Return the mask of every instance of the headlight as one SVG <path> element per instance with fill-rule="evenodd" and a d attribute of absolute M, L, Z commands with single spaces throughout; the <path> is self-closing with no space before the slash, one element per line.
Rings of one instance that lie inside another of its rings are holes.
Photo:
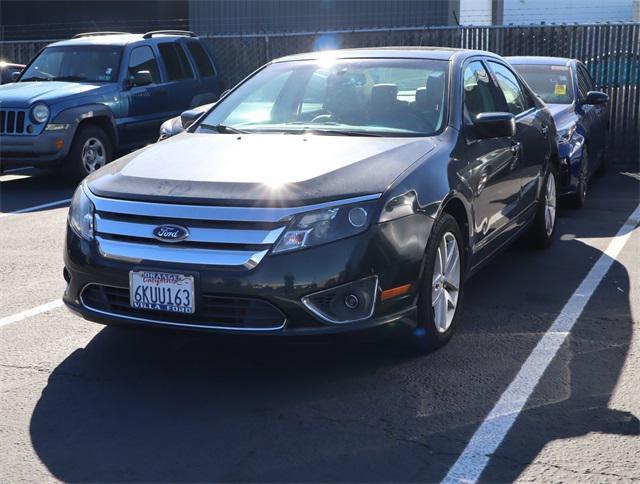
<path fill-rule="evenodd" d="M 79 236 L 88 241 L 92 240 L 94 235 L 94 205 L 85 193 L 84 185 L 82 183 L 76 190 L 72 199 L 68 217 L 68 223 L 72 230 Z"/>
<path fill-rule="evenodd" d="M 50 112 L 48 107 L 44 104 L 37 104 L 31 108 L 31 116 L 34 122 L 41 123 L 46 122 L 49 116 Z"/>
<path fill-rule="evenodd" d="M 320 245 L 352 236 L 365 231 L 370 225 L 376 201 L 357 204 L 338 206 L 297 215 L 293 218 L 286 230 L 276 244 L 272 252 L 279 253 Z"/>

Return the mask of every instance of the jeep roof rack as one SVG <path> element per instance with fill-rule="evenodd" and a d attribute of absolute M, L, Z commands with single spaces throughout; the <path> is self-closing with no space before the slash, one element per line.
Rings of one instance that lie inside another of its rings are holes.
<path fill-rule="evenodd" d="M 156 35 L 174 35 L 178 36 L 197 37 L 197 34 L 191 31 L 179 30 L 160 30 L 156 31 L 151 31 L 143 34 L 143 39 L 148 39 Z"/>
<path fill-rule="evenodd" d="M 100 31 L 96 32 L 92 32 L 80 33 L 73 36 L 72 38 L 79 38 L 95 36 L 117 35 L 130 35 L 130 34 L 126 32 L 112 31 Z"/>

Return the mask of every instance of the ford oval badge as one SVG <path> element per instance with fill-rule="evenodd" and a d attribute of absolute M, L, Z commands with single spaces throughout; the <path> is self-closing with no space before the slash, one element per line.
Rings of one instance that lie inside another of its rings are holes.
<path fill-rule="evenodd" d="M 167 225 L 161 225 L 154 228 L 153 232 L 153 236 L 158 240 L 165 242 L 169 242 L 173 243 L 182 241 L 189 237 L 189 233 L 188 229 L 182 226 L 169 224 Z"/>

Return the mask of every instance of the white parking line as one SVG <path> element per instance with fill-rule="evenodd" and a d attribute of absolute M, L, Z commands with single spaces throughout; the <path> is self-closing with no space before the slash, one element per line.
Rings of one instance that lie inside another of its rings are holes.
<path fill-rule="evenodd" d="M 6 217 L 18 214 L 23 213 L 29 212 L 62 204 L 70 202 L 71 198 L 60 200 L 47 203 L 30 207 L 25 208 L 11 212 L 4 213 L 0 213 L 0 218 Z"/>
<path fill-rule="evenodd" d="M 567 302 L 559 315 L 529 356 L 520 370 L 468 443 L 466 447 L 444 479 L 444 483 L 459 482 L 477 482 L 490 459 L 504 439 L 551 362 L 595 291 L 634 230 L 640 223 L 640 204 L 634 211 L 610 242 L 606 250 L 599 258 L 580 285 Z"/>
<path fill-rule="evenodd" d="M 0 327 L 14 323 L 25 319 L 57 308 L 63 305 L 62 299 L 57 299 L 50 302 L 6 317 L 0 319 Z"/>

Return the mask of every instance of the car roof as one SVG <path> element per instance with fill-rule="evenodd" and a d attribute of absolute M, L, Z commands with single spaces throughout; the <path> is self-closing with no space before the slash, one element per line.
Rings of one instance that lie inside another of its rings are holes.
<path fill-rule="evenodd" d="M 480 51 L 443 47 L 426 47 L 408 46 L 406 47 L 381 47 L 333 50 L 329 51 L 317 51 L 291 55 L 276 59 L 272 62 L 285 62 L 301 60 L 320 60 L 329 57 L 333 57 L 342 59 L 357 58 L 410 58 L 423 59 L 450 60 L 454 57 L 460 56 L 483 55 L 499 58 L 496 54 L 484 51 Z"/>
<path fill-rule="evenodd" d="M 139 41 L 157 39 L 171 39 L 186 38 L 182 35 L 156 34 L 151 38 L 144 39 L 142 34 L 137 34 L 124 33 L 120 34 L 98 35 L 91 35 L 55 42 L 49 45 L 48 47 L 55 46 L 92 45 L 101 45 L 122 46 Z"/>
<path fill-rule="evenodd" d="M 559 57 L 545 56 L 509 56 L 504 58 L 512 64 L 543 65 L 548 65 L 569 66 L 575 59 Z"/>

